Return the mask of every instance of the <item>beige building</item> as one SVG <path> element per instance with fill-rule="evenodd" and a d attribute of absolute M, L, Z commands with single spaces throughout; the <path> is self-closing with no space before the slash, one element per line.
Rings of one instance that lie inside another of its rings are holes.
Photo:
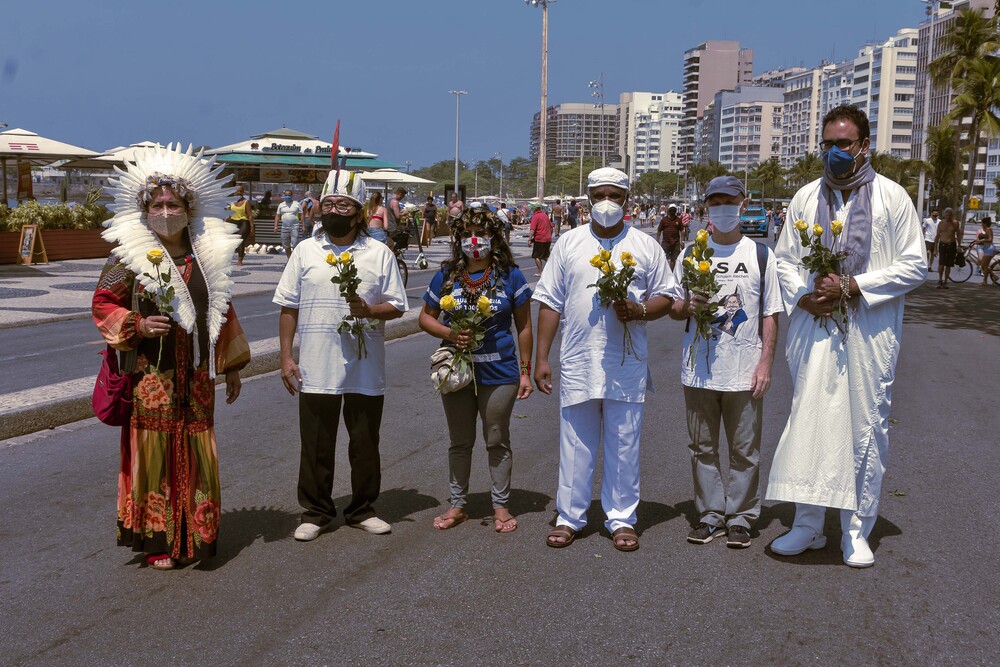
<path fill-rule="evenodd" d="M 618 140 L 619 135 L 618 118 L 618 106 L 613 104 L 605 104 L 602 117 L 602 109 L 590 103 L 567 103 L 548 107 L 546 134 L 546 154 L 548 160 L 567 160 L 581 157 L 581 141 L 584 157 L 599 157 L 604 154 L 608 163 L 619 161 Z M 533 117 L 530 132 L 530 158 L 537 159 L 539 152 L 540 128 L 540 112 L 536 112 Z"/>
<path fill-rule="evenodd" d="M 716 94 L 712 114 L 714 124 L 712 148 L 712 159 L 716 160 L 730 171 L 740 171 L 775 157 L 781 157 L 784 93 L 783 88 L 746 86 L 739 86 L 733 91 L 722 91 Z"/>
<path fill-rule="evenodd" d="M 852 91 L 852 102 L 868 115 L 871 133 L 871 148 L 877 152 L 889 154 L 901 159 L 910 159 L 914 121 L 914 100 L 916 85 L 917 57 L 917 29 L 904 28 L 884 43 L 863 46 L 854 60 Z"/>
<path fill-rule="evenodd" d="M 808 153 L 816 153 L 818 148 L 819 125 L 821 117 L 820 92 L 825 65 L 786 77 L 783 96 L 783 138 L 781 152 L 782 167 L 789 168 Z"/>
<path fill-rule="evenodd" d="M 639 92 L 621 93 L 619 101 L 619 134 L 618 145 L 623 153 L 622 160 L 613 165 L 625 171 L 632 180 L 644 173 L 652 171 L 666 171 L 675 172 L 679 170 L 680 148 L 678 138 L 683 112 L 682 94 L 672 91 L 661 93 Z"/>
<path fill-rule="evenodd" d="M 749 84 L 752 79 L 753 59 L 753 49 L 740 48 L 739 42 L 710 40 L 684 52 L 683 87 L 684 116 L 679 131 L 680 149 L 680 166 L 682 170 L 708 156 L 697 155 L 702 144 L 699 130 L 705 109 L 714 99 L 715 94 L 722 90 L 732 90 L 738 85 Z"/>

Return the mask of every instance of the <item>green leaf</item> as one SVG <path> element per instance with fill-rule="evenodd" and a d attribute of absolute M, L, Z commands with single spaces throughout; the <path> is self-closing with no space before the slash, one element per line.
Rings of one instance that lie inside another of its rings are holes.
<path fill-rule="evenodd" d="M 160 276 L 163 282 L 170 282 L 171 277 L 169 273 L 161 273 Z"/>

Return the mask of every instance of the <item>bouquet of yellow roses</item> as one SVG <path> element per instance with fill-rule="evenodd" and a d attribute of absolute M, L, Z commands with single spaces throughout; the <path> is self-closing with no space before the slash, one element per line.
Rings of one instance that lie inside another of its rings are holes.
<path fill-rule="evenodd" d="M 340 295 L 346 298 L 358 296 L 357 290 L 361 283 L 351 252 L 345 251 L 338 256 L 333 253 L 329 253 L 326 258 L 327 264 L 337 269 L 337 275 L 331 277 L 331 282 L 339 286 Z M 358 358 L 367 357 L 366 339 L 364 333 L 366 329 L 375 330 L 374 324 L 348 314 L 344 316 L 338 328 L 338 333 L 351 335 L 357 338 L 358 352 Z"/>
<path fill-rule="evenodd" d="M 141 297 L 150 301 L 155 305 L 159 314 L 169 316 L 174 310 L 171 303 L 175 293 L 174 287 L 169 285 L 171 277 L 169 272 L 161 272 L 159 267 L 165 257 L 162 249 L 152 249 L 147 252 L 146 258 L 152 265 L 156 275 L 144 272 L 144 276 L 156 281 L 157 285 L 156 289 L 142 292 Z M 163 343 L 163 337 L 159 337 L 159 347 L 156 365 L 153 369 L 158 371 L 162 359 Z"/>
<path fill-rule="evenodd" d="M 596 287 L 601 305 L 606 308 L 616 301 L 628 299 L 628 287 L 635 279 L 635 271 L 636 261 L 628 251 L 622 251 L 619 258 L 623 266 L 617 270 L 612 259 L 612 253 L 607 250 L 601 249 L 598 254 L 591 258 L 590 264 L 599 270 L 601 275 L 595 283 L 588 285 L 588 287 Z M 624 365 L 626 354 L 631 354 L 639 359 L 634 347 L 631 334 L 626 323 L 623 323 L 623 352 L 621 365 Z"/>
<path fill-rule="evenodd" d="M 801 259 L 803 266 L 817 276 L 824 276 L 838 271 L 840 263 L 848 256 L 845 251 L 835 252 L 822 244 L 821 238 L 825 230 L 816 222 L 812 227 L 812 239 L 809 234 L 809 225 L 803 220 L 799 219 L 794 224 L 794 228 L 798 231 L 803 248 L 808 248 L 811 252 Z M 846 336 L 848 321 L 847 299 L 845 294 L 834 308 L 831 317 L 842 336 Z M 843 230 L 843 223 L 839 220 L 832 220 L 830 229 L 834 238 L 839 237 Z M 813 320 L 819 320 L 823 327 L 829 332 L 827 317 L 816 315 Z"/>
<path fill-rule="evenodd" d="M 450 294 L 442 297 L 440 303 L 441 309 L 449 314 L 450 327 L 453 331 L 470 330 L 470 344 L 462 349 L 456 351 L 447 371 L 438 387 L 439 392 L 448 374 L 455 373 L 461 374 L 469 370 L 474 386 L 474 392 L 478 395 L 478 389 L 475 378 L 473 362 L 471 352 L 481 346 L 486 332 L 482 324 L 494 314 L 491 299 L 485 295 L 479 295 L 474 308 L 459 308 L 457 300 Z"/>
<path fill-rule="evenodd" d="M 710 300 L 719 293 L 720 287 L 716 279 L 717 269 L 713 269 L 711 259 L 715 251 L 708 247 L 709 236 L 707 230 L 698 230 L 690 254 L 686 255 L 682 263 L 684 270 L 681 283 L 690 292 L 698 294 Z M 689 362 L 691 369 L 695 367 L 695 356 L 703 338 L 707 343 L 712 335 L 711 322 L 715 319 L 717 310 L 722 301 L 709 301 L 706 303 L 697 305 L 693 318 L 695 325 L 695 332 L 689 351 Z M 706 363 L 710 363 L 709 358 L 709 349 L 706 344 Z"/>

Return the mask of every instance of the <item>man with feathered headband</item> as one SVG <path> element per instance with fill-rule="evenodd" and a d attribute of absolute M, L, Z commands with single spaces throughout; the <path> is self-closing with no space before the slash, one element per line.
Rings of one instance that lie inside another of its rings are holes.
<path fill-rule="evenodd" d="M 639 497 L 639 446 L 648 375 L 646 322 L 668 314 L 674 282 L 667 259 L 655 240 L 623 222 L 629 191 L 628 175 L 614 168 L 602 168 L 589 173 L 588 191 L 592 209 L 591 223 L 566 232 L 556 244 L 532 298 L 539 302 L 538 343 L 534 377 L 539 390 L 548 395 L 552 390 L 551 368 L 548 357 L 558 326 L 563 326 L 560 354 L 560 461 L 556 526 L 546 539 L 549 547 L 567 547 L 587 522 L 598 448 L 603 439 L 604 459 L 601 500 L 615 549 L 634 552 L 640 545 L 634 528 Z M 593 283 L 603 274 L 590 260 L 600 253 L 617 267 L 633 264 L 636 279 L 628 287 L 629 298 L 614 302 L 613 309 L 602 306 Z M 624 324 L 628 325 L 635 353 L 626 353 Z"/>
<path fill-rule="evenodd" d="M 217 455 L 213 424 L 215 375 L 225 374 L 227 403 L 232 403 L 240 394 L 239 370 L 250 361 L 249 347 L 231 303 L 233 252 L 242 241 L 235 226 L 224 221 L 228 194 L 213 161 L 170 147 L 149 149 L 112 182 L 114 214 L 102 236 L 116 245 L 99 281 L 92 303 L 94 322 L 109 345 L 124 353 L 123 371 L 133 371 L 133 408 L 130 425 L 123 427 L 118 502 L 118 544 L 146 554 L 149 567 L 165 570 L 215 555 L 221 507 Z"/>
<path fill-rule="evenodd" d="M 409 306 L 395 257 L 387 246 L 370 238 L 363 208 L 366 197 L 365 183 L 357 174 L 343 170 L 331 171 L 320 196 L 320 231 L 295 246 L 272 300 L 281 307 L 279 330 L 282 382 L 291 395 L 299 394 L 299 420 L 301 443 L 298 498 L 304 510 L 294 538 L 303 542 L 315 539 L 337 515 L 332 498 L 336 438 L 341 409 L 349 437 L 348 455 L 351 466 L 352 500 L 344 510 L 346 524 L 377 535 L 391 532 L 391 525 L 377 517 L 372 506 L 380 492 L 379 436 L 385 392 L 385 321 L 401 317 Z M 353 267 L 360 282 L 354 296 L 342 297 L 333 279 L 347 275 Z M 298 364 L 292 358 L 293 338 L 298 331 L 300 344 Z M 355 318 L 363 325 L 360 331 L 344 326 L 345 318 Z"/>

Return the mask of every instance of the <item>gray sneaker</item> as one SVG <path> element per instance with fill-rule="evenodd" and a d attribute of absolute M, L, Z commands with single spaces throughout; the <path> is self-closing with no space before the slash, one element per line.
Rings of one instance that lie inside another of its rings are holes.
<path fill-rule="evenodd" d="M 717 537 L 720 537 L 726 534 L 726 530 L 724 527 L 716 526 L 701 522 L 694 527 L 689 533 L 687 537 L 687 541 L 694 544 L 707 544 Z"/>
<path fill-rule="evenodd" d="M 727 547 L 737 549 L 748 548 L 751 544 L 751 540 L 749 530 L 745 527 L 737 525 L 728 527 L 727 536 Z"/>

